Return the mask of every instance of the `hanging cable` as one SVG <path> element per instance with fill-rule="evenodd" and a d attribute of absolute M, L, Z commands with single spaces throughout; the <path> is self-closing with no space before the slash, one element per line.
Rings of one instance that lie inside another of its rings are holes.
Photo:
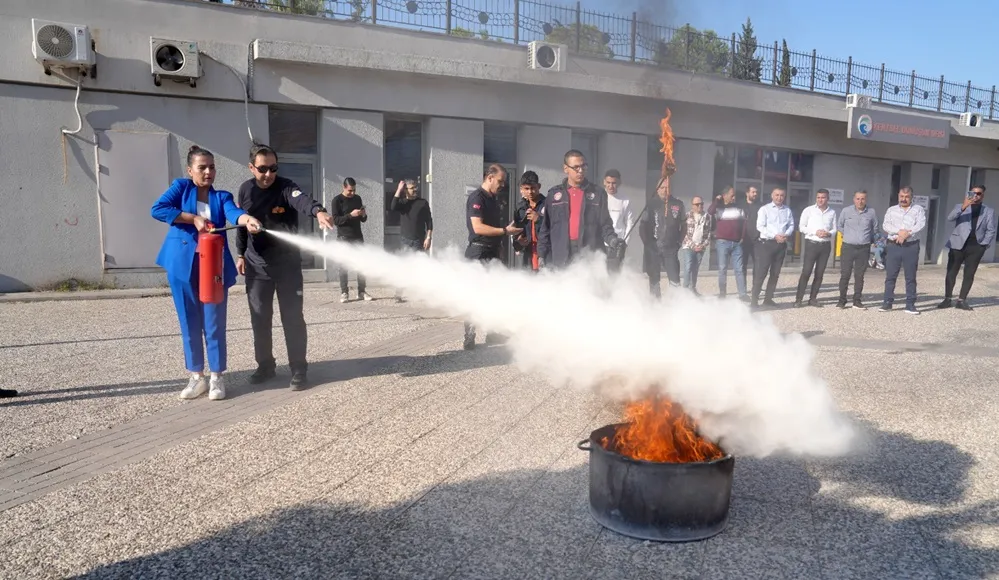
<path fill-rule="evenodd" d="M 81 92 L 83 75 L 82 72 L 78 72 L 76 82 L 76 91 L 74 101 L 74 108 L 78 123 L 78 127 L 74 130 L 70 131 L 64 128 L 62 130 L 63 135 L 78 135 L 82 129 L 82 118 L 79 106 L 79 100 Z"/>
<path fill-rule="evenodd" d="M 249 94 L 247 85 L 240 74 L 230 65 L 215 58 L 203 51 L 199 51 L 199 54 L 229 69 L 241 84 L 243 88 L 245 121 L 248 135 L 251 143 L 255 143 L 252 133 L 250 125 L 248 105 L 248 98 Z"/>

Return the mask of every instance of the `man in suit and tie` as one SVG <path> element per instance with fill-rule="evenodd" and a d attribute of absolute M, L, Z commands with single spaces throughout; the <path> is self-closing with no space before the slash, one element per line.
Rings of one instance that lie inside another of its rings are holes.
<path fill-rule="evenodd" d="M 993 209 L 983 204 L 985 186 L 977 185 L 968 192 L 962 204 L 956 205 L 946 219 L 954 228 L 947 243 L 949 249 L 945 283 L 945 297 L 937 308 L 953 307 L 963 310 L 973 310 L 967 303 L 967 298 L 974 280 L 974 276 L 987 248 L 994 242 L 996 234 L 996 226 Z M 963 281 L 958 298 L 952 302 L 952 296 L 958 273 L 964 265 Z"/>

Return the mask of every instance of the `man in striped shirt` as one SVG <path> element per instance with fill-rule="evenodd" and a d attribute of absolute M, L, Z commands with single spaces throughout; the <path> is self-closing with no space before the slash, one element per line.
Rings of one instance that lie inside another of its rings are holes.
<path fill-rule="evenodd" d="M 885 289 L 883 301 L 880 311 L 887 312 L 891 310 L 894 300 L 896 283 L 900 270 L 904 270 L 906 295 L 905 313 L 916 315 L 920 314 L 915 305 L 917 293 L 916 276 L 920 253 L 920 241 L 926 226 L 925 210 L 922 206 L 913 204 L 913 192 L 911 187 L 905 186 L 899 192 L 897 205 L 891 207 L 886 211 L 883 222 L 883 229 L 887 237 L 885 263 L 886 270 Z"/>

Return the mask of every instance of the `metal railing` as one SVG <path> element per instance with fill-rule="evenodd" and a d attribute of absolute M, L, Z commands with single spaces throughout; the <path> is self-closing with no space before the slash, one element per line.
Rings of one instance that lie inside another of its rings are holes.
<path fill-rule="evenodd" d="M 218 3 L 426 31 L 517 44 L 541 40 L 567 45 L 571 52 L 592 57 L 600 57 L 833 95 L 864 94 L 874 101 L 916 109 L 955 113 L 974 112 L 993 120 L 997 114 L 996 87 L 982 88 L 968 82 L 954 83 L 943 77 L 919 76 L 916 71 L 903 72 L 856 62 L 849 56 L 846 61 L 788 49 L 785 43 L 748 42 L 735 32 L 726 38 L 685 25 L 679 28 L 664 26 L 639 18 L 636 12 L 627 17 L 584 10 L 577 1 L 573 7 L 525 0 L 203 0 Z"/>

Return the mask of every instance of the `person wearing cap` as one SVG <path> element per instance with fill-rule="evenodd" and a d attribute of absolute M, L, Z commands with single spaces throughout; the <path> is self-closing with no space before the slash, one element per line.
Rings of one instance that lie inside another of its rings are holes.
<path fill-rule="evenodd" d="M 525 269 L 535 272 L 539 271 L 541 258 L 538 253 L 537 244 L 537 231 L 540 219 L 540 209 L 544 204 L 546 197 L 540 193 L 540 183 L 537 173 L 533 171 L 526 171 L 522 176 L 520 182 L 520 189 L 521 197 L 515 212 L 514 225 L 523 229 L 523 233 L 514 239 L 518 247 L 517 254 L 521 261 L 521 266 Z"/>

